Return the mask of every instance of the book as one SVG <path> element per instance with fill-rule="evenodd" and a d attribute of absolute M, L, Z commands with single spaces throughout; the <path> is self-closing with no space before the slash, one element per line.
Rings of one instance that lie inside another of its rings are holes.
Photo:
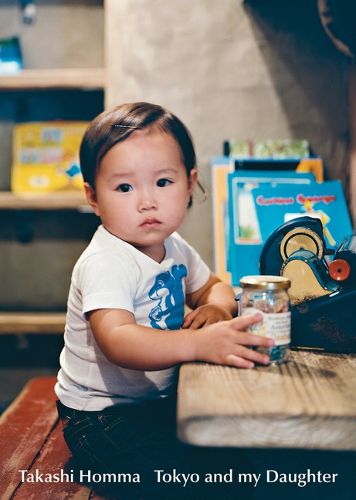
<path fill-rule="evenodd" d="M 31 123 L 19 124 L 14 127 L 13 142 L 13 162 L 11 174 L 11 188 L 13 192 L 18 194 L 33 193 L 47 193 L 55 191 L 77 191 L 83 189 L 83 181 L 79 164 L 79 148 L 84 133 L 89 122 L 35 122 Z"/>
<path fill-rule="evenodd" d="M 310 154 L 309 144 L 307 140 L 301 139 L 283 139 L 251 140 L 234 140 L 232 139 L 224 142 L 224 155 L 236 158 L 245 158 L 249 157 L 260 158 L 271 158 L 278 159 L 299 158 L 308 157 Z"/>
<path fill-rule="evenodd" d="M 262 182 L 260 177 L 253 178 L 241 177 L 235 174 L 229 174 L 229 217 L 230 221 L 229 232 L 229 260 L 232 284 L 238 286 L 241 276 L 259 274 L 259 259 L 264 243 L 270 234 L 286 221 L 305 215 L 319 217 L 323 225 L 324 238 L 327 248 L 334 250 L 340 245 L 344 237 L 352 233 L 352 227 L 341 183 L 340 181 L 327 181 L 323 183 L 309 182 L 292 182 L 288 182 L 288 177 L 276 177 L 276 182 L 271 182 L 271 176 Z M 253 182 L 256 178 L 260 182 Z"/>
<path fill-rule="evenodd" d="M 222 156 L 213 158 L 211 167 L 212 183 L 213 230 L 214 268 L 214 272 L 226 283 L 231 283 L 230 241 L 231 234 L 230 227 L 231 216 L 229 210 L 228 177 L 230 174 L 235 176 L 240 179 L 249 180 L 249 184 L 257 185 L 261 182 L 270 182 L 275 183 L 279 180 L 284 179 L 288 182 L 301 182 L 305 183 L 314 182 L 315 178 L 313 174 L 309 172 L 302 172 L 290 171 L 286 172 L 266 171 L 245 171 L 239 170 L 235 172 L 235 164 L 232 158 Z"/>
<path fill-rule="evenodd" d="M 214 262 L 214 272 L 219 276 L 221 280 L 227 283 L 231 283 L 231 276 L 227 269 L 227 265 L 229 242 L 229 222 L 227 178 L 228 174 L 234 170 L 234 166 L 228 157 L 217 157 L 213 159 L 211 171 L 212 184 L 213 236 Z"/>
<path fill-rule="evenodd" d="M 20 41 L 17 36 L 12 37 L 0 39 L 0 76 L 8 76 L 15 75 L 19 73 L 23 70 L 23 61 L 21 49 Z"/>

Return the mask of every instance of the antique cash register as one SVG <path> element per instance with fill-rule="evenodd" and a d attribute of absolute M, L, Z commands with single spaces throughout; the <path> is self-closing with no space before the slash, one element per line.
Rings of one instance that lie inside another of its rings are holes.
<path fill-rule="evenodd" d="M 291 280 L 290 295 L 292 319 L 292 347 L 306 348 L 345 353 L 356 352 L 356 235 L 345 236 L 344 240 L 336 251 L 327 249 L 321 219 L 304 216 L 285 223 L 273 232 L 266 241 L 261 253 L 259 266 L 261 274 L 285 276 Z"/>

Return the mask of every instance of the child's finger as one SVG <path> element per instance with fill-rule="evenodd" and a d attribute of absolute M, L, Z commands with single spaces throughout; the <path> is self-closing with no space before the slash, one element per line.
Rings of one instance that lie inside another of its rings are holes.
<path fill-rule="evenodd" d="M 239 368 L 251 369 L 255 366 L 253 362 L 236 355 L 232 354 L 231 354 L 226 357 L 226 359 L 227 365 Z"/>
<path fill-rule="evenodd" d="M 264 364 L 265 365 L 270 363 L 270 359 L 268 355 L 258 352 L 250 348 L 239 345 L 237 349 L 236 348 L 236 353 L 232 353 L 239 356 L 239 357 L 243 357 L 243 358 L 260 364 Z"/>
<path fill-rule="evenodd" d="M 268 337 L 263 336 L 261 335 L 257 335 L 246 332 L 240 331 L 242 332 L 237 332 L 236 337 L 236 343 L 238 344 L 250 346 L 249 345 L 263 346 L 266 347 L 270 347 L 274 345 L 274 340 Z"/>
<path fill-rule="evenodd" d="M 190 325 L 193 320 L 194 316 L 194 311 L 192 311 L 185 315 L 182 327 L 185 328 L 189 328 Z"/>
<path fill-rule="evenodd" d="M 206 326 L 207 322 L 207 318 L 206 317 L 201 315 L 202 316 L 197 316 L 192 322 L 189 327 L 190 328 L 194 330 L 197 329 L 201 328 L 202 326 Z"/>
<path fill-rule="evenodd" d="M 185 328 L 189 328 L 194 319 L 195 315 L 195 311 L 191 311 L 185 316 L 184 321 L 182 327 Z"/>
<path fill-rule="evenodd" d="M 262 320 L 262 315 L 258 313 L 255 314 L 237 317 L 230 320 L 230 323 L 232 327 L 238 330 L 244 330 L 249 327 L 249 326 Z"/>

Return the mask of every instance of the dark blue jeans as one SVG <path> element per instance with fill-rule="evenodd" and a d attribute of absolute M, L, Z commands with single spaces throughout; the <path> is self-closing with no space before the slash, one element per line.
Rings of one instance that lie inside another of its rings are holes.
<path fill-rule="evenodd" d="M 226 498 L 242 499 L 248 497 L 247 488 L 242 485 L 224 484 L 208 484 L 203 481 L 205 473 L 225 473 L 230 467 L 244 471 L 252 468 L 231 450 L 190 447 L 178 441 L 176 437 L 176 411 L 175 398 L 167 398 L 161 400 L 146 402 L 136 405 L 116 405 L 100 411 L 80 411 L 68 408 L 58 402 L 58 412 L 63 424 L 64 438 L 75 460 L 75 465 L 69 467 L 76 469 L 78 481 L 80 470 L 96 474 L 95 479 L 102 479 L 91 483 L 98 493 L 121 500 L 132 499 L 189 499 L 203 494 L 205 498 L 214 498 L 221 493 Z M 176 474 L 194 474 L 184 487 L 184 478 Z M 119 477 L 117 481 L 112 482 L 105 481 L 109 474 Z M 163 480 L 174 476 L 174 468 L 176 471 L 175 482 L 167 482 Z M 139 478 L 140 483 L 133 482 Z M 158 473 L 157 469 L 165 472 Z"/>

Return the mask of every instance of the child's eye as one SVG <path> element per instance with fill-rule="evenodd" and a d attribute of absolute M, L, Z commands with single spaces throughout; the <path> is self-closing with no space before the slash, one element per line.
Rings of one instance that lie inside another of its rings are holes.
<path fill-rule="evenodd" d="M 166 178 L 162 178 L 157 181 L 157 186 L 160 187 L 165 187 L 171 184 L 172 184 L 173 181 L 170 180 Z"/>
<path fill-rule="evenodd" d="M 117 191 L 125 193 L 131 191 L 133 189 L 131 185 L 130 184 L 122 183 L 124 184 L 120 184 L 116 189 Z"/>

